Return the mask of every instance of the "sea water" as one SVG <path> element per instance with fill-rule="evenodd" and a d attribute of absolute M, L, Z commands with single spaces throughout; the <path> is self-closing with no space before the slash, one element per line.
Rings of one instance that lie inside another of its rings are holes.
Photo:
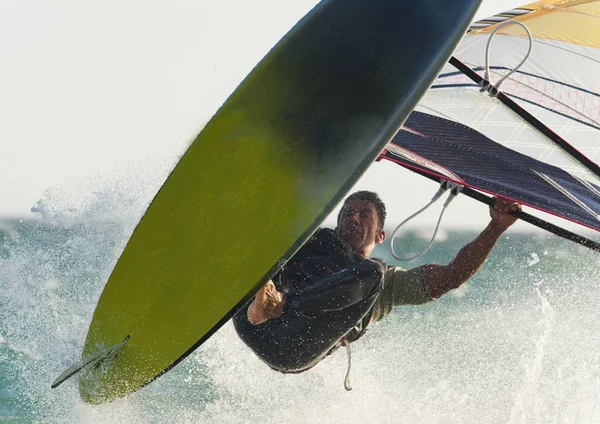
<path fill-rule="evenodd" d="M 48 191 L 35 207 L 36 220 L 3 220 L 0 229 L 0 423 L 478 423 L 600 423 L 600 292 L 597 253 L 550 235 L 508 232 L 500 240 L 481 272 L 460 288 L 426 305 L 399 307 L 352 346 L 351 393 L 342 387 L 348 359 L 343 348 L 307 373 L 286 376 L 270 370 L 244 346 L 229 323 L 178 366 L 139 392 L 105 405 L 93 406 L 80 401 L 75 378 L 52 390 L 49 385 L 66 367 L 78 361 L 95 305 L 111 271 L 155 189 L 164 175 L 155 175 L 149 190 L 136 191 L 121 182 L 104 190 L 82 189 L 79 200 L 61 198 L 60 190 Z M 463 245 L 476 237 L 476 232 L 457 231 L 446 234 L 424 257 L 402 266 L 411 267 L 426 263 L 448 263 Z M 418 250 L 428 238 L 411 231 L 403 233 L 398 244 Z M 380 246 L 374 254 L 389 260 L 388 246 Z"/>

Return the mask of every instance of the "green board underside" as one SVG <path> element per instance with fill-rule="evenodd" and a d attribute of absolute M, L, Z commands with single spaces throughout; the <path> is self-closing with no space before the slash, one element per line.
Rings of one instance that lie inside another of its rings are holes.
<path fill-rule="evenodd" d="M 390 0 L 333 0 L 321 2 L 280 41 L 229 98 L 189 148 L 154 199 L 123 252 L 98 302 L 83 351 L 83 358 L 121 342 L 128 334 L 130 338 L 110 365 L 82 371 L 79 381 L 80 394 L 86 402 L 99 403 L 119 398 L 146 385 L 189 354 L 215 331 L 296 251 L 338 203 L 394 135 L 447 60 L 466 29 L 480 1 L 476 0 L 437 0 L 417 2 Z"/>

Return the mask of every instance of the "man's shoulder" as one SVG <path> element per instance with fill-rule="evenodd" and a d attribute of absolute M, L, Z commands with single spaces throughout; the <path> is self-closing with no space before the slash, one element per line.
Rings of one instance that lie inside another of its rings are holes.
<path fill-rule="evenodd" d="M 388 270 L 390 268 L 384 260 L 380 258 L 372 257 L 370 258 L 368 258 L 368 259 L 377 263 L 383 268 L 385 274 Z"/>
<path fill-rule="evenodd" d="M 379 263 L 385 267 L 387 273 L 388 272 L 392 273 L 399 272 L 404 272 L 409 271 L 406 269 L 398 266 L 392 265 L 388 265 L 383 258 L 371 257 L 369 259 Z"/>

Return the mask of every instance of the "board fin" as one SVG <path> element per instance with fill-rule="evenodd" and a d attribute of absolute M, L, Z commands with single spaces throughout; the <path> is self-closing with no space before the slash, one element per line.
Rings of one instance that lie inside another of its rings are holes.
<path fill-rule="evenodd" d="M 81 361 L 69 367 L 56 378 L 51 385 L 51 388 L 55 388 L 74 375 L 86 368 L 91 367 L 96 368 L 100 366 L 106 366 L 112 362 L 117 356 L 130 337 L 129 334 L 122 342 L 102 350 L 85 358 Z"/>

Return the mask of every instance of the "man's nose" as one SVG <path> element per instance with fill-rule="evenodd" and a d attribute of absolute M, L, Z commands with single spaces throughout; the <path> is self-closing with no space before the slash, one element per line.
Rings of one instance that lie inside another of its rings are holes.
<path fill-rule="evenodd" d="M 359 214 L 360 213 L 356 212 L 349 215 L 349 219 L 350 221 L 355 223 L 359 223 Z"/>

